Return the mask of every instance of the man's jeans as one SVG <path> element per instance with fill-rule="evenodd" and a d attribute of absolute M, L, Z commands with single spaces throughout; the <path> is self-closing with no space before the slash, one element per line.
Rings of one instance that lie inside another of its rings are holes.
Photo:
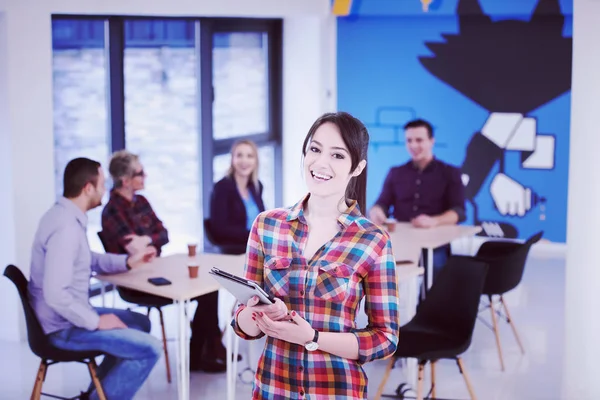
<path fill-rule="evenodd" d="M 149 319 L 144 315 L 126 310 L 103 308 L 95 308 L 100 315 L 112 313 L 116 315 L 130 328 L 126 329 L 100 330 L 90 331 L 83 328 L 73 327 L 49 334 L 49 338 L 53 345 L 62 349 L 77 351 L 97 350 L 106 353 L 103 361 L 98 368 L 97 374 L 102 383 L 103 389 L 108 400 L 131 400 L 147 378 L 162 353 L 162 346 L 160 341 L 149 334 L 151 325 Z M 99 399 L 95 390 L 91 394 L 90 398 L 94 400 Z"/>

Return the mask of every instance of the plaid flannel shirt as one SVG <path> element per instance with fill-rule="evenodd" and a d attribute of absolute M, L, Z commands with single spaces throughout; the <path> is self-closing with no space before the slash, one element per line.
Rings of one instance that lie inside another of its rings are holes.
<path fill-rule="evenodd" d="M 151 237 L 151 245 L 155 246 L 160 255 L 161 247 L 169 242 L 168 233 L 162 222 L 155 214 L 147 199 L 143 196 L 138 194 L 134 195 L 133 200 L 129 201 L 113 190 L 110 194 L 110 198 L 102 212 L 102 234 L 106 253 L 126 254 L 125 246 L 127 241 L 123 237 L 129 234 L 134 234 L 142 236 L 146 235 Z"/>
<path fill-rule="evenodd" d="M 248 243 L 245 277 L 260 283 L 267 292 L 283 300 L 290 310 L 295 310 L 320 332 L 351 332 L 355 334 L 359 345 L 359 360 L 351 360 L 318 350 L 309 353 L 303 346 L 268 337 L 258 365 L 253 391 L 253 399 L 364 399 L 367 395 L 367 377 L 361 364 L 393 355 L 397 345 L 399 326 L 398 293 L 395 263 L 388 234 L 362 216 L 355 200 L 339 218 L 340 232 L 309 260 L 305 259 L 302 252 L 308 236 L 308 226 L 302 210 L 308 196 L 290 209 L 275 209 L 260 214 L 253 225 Z M 363 298 L 368 321 L 367 327 L 358 328 L 355 319 Z M 245 339 L 256 339 L 245 334 L 236 323 L 237 314 L 243 309 L 243 304 L 238 310 L 232 322 L 236 334 Z"/>

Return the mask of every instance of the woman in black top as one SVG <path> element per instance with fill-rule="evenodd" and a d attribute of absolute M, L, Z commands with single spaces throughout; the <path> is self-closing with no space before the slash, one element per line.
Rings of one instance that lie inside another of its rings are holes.
<path fill-rule="evenodd" d="M 259 165 L 258 150 L 254 142 L 247 140 L 239 140 L 232 146 L 231 155 L 231 165 L 225 177 L 215 184 L 211 199 L 211 210 L 209 228 L 216 244 L 224 254 L 244 254 L 252 223 L 258 214 L 266 209 L 262 198 L 263 186 L 258 179 L 258 169 Z"/>

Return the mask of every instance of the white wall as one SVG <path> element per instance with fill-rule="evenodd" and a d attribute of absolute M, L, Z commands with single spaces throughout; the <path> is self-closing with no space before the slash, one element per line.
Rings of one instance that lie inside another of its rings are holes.
<path fill-rule="evenodd" d="M 3 230 L 2 235 L 11 236 L 7 241 L 13 249 L 3 254 L 2 264 L 15 263 L 27 274 L 29 270 L 29 255 L 32 241 L 39 217 L 51 204 L 54 198 L 53 176 L 52 97 L 51 44 L 50 39 L 50 21 L 47 14 L 35 9 L 28 11 L 22 6 L 9 4 L 4 13 L 3 24 L 3 56 L 0 61 L 4 75 L 1 86 L 4 99 L 2 110 L 3 119 L 2 140 L 6 145 L 6 157 L 10 164 L 3 171 L 3 178 L 8 186 L 3 187 L 12 198 L 5 199 L 9 212 L 3 219 L 9 227 Z M 17 326 L 23 326 L 20 309 L 16 316 L 14 307 L 3 307 L 0 317 L 5 322 L 0 337 L 9 339 L 17 336 Z M 0 292 L 2 305 L 15 302 L 15 290 L 11 289 Z M 2 288 L 7 286 L 3 281 Z"/>
<path fill-rule="evenodd" d="M 8 73 L 6 64 L 0 62 L 0 188 L 3 188 L 0 192 L 0 271 L 5 266 L 16 259 L 16 252 L 14 236 L 15 228 L 13 215 L 14 211 L 11 153 L 12 142 L 9 134 L 8 107 Z M 6 339 L 13 340 L 17 338 L 17 333 L 14 325 L 18 320 L 19 305 L 14 286 L 6 279 L 0 279 L 0 293 L 8 293 L 3 304 L 7 320 L 13 324 L 0 324 L 0 339 Z M 6 59 L 8 50 L 7 35 L 7 27 L 5 15 L 0 11 L 0 60 Z"/>
<path fill-rule="evenodd" d="M 2 265 L 17 263 L 28 276 L 31 244 L 39 219 L 55 199 L 53 176 L 53 134 L 51 13 L 77 14 L 187 16 L 284 17 L 284 106 L 283 146 L 284 162 L 284 199 L 286 203 L 294 202 L 304 191 L 297 191 L 297 177 L 300 170 L 298 141 L 302 140 L 313 120 L 322 113 L 333 108 L 335 104 L 333 97 L 326 98 L 327 92 L 335 93 L 335 40 L 330 36 L 335 34 L 335 20 L 329 16 L 329 0 L 170 0 L 107 0 L 100 2 L 73 0 L 0 0 L 0 6 L 5 10 L 0 27 L 0 143 L 7 154 L 0 154 L 1 181 L 3 192 L 0 198 Z M 0 310 L 0 320 L 4 328 L 0 333 L 0 338 L 25 337 L 19 313 L 15 314 L 13 306 Z M 0 304 L 9 305 L 15 302 L 15 293 L 0 278 Z"/>
<path fill-rule="evenodd" d="M 336 18 L 332 17 L 285 18 L 283 37 L 284 44 L 283 55 L 284 60 L 283 69 L 284 90 L 283 97 L 284 102 L 283 123 L 284 194 L 283 199 L 284 205 L 289 206 L 294 204 L 307 193 L 302 172 L 301 161 L 302 144 L 312 124 L 322 113 L 335 110 L 337 102 L 334 94 L 336 90 L 336 66 L 335 62 L 336 48 Z M 312 57 L 306 57 L 316 49 L 320 51 Z"/>
<path fill-rule="evenodd" d="M 600 309 L 600 298 L 598 291 L 600 280 L 600 268 L 598 256 L 598 227 L 600 223 L 600 176 L 598 172 L 598 150 L 600 146 L 600 119 L 597 114 L 600 108 L 600 48 L 598 23 L 600 19 L 600 0 L 574 0 L 573 53 L 573 72 L 571 98 L 571 124 L 569 170 L 566 275 L 565 310 L 565 337 L 563 385 L 563 399 L 600 399 L 600 382 L 598 378 L 598 360 L 600 356 L 600 322 L 596 310 Z"/>

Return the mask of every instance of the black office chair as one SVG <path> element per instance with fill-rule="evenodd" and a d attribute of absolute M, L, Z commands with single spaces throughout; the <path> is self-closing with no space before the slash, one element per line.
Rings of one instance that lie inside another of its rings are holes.
<path fill-rule="evenodd" d="M 543 230 L 532 236 L 523 243 L 504 241 L 489 241 L 482 244 L 475 257 L 489 263 L 489 269 L 482 295 L 487 296 L 489 303 L 481 311 L 490 308 L 492 320 L 492 326 L 482 321 L 494 331 L 501 367 L 504 372 L 504 364 L 497 320 L 497 316 L 503 318 L 509 323 L 522 354 L 526 353 L 504 299 L 503 295 L 512 290 L 521 282 L 530 248 L 542 238 Z M 505 313 L 497 309 L 493 300 L 493 296 L 499 296 L 499 302 Z"/>
<path fill-rule="evenodd" d="M 208 217 L 203 220 L 204 233 L 209 242 L 214 245 L 218 247 L 216 238 L 213 231 L 211 223 L 211 221 Z"/>
<path fill-rule="evenodd" d="M 153 308 L 157 310 L 159 314 L 162 336 L 163 348 L 165 357 L 167 380 L 170 384 L 172 380 L 171 375 L 166 332 L 163 315 L 162 307 L 172 304 L 174 300 L 149 294 L 139 291 L 119 286 L 115 287 L 121 298 L 125 301 L 147 309 L 147 316 Z M 102 231 L 97 233 L 97 234 L 106 252 L 106 242 Z"/>
<path fill-rule="evenodd" d="M 98 395 L 99 399 L 106 400 L 104 392 L 96 373 L 97 365 L 94 358 L 104 354 L 99 351 L 70 351 L 57 348 L 50 342 L 46 334 L 44 333 L 40 323 L 29 301 L 28 294 L 28 281 L 20 270 L 15 265 L 9 265 L 5 268 L 4 275 L 13 282 L 17 289 L 22 303 L 26 321 L 28 340 L 29 346 L 33 353 L 41 358 L 31 397 L 32 400 L 39 400 L 43 395 L 65 400 L 72 400 L 80 397 L 68 398 L 42 393 L 42 387 L 45 380 L 47 369 L 50 366 L 62 362 L 78 362 L 86 364 L 88 367 L 91 379 Z"/>
<path fill-rule="evenodd" d="M 212 223 L 209 218 L 205 218 L 203 222 L 204 222 L 204 232 L 206 236 L 210 243 L 217 247 L 222 254 L 234 255 L 238 255 L 246 253 L 246 245 L 236 245 L 228 244 L 224 243 L 217 239 L 212 228 Z"/>
<path fill-rule="evenodd" d="M 420 305 L 415 316 L 399 330 L 399 342 L 395 354 L 389 361 L 375 399 L 379 400 L 397 358 L 418 358 L 418 376 L 417 399 L 424 399 L 423 390 L 424 368 L 427 362 L 431 362 L 431 398 L 435 398 L 435 363 L 441 359 L 452 359 L 456 361 L 467 386 L 471 399 L 476 399 L 475 394 L 460 356 L 470 347 L 479 304 L 488 267 L 486 263 L 466 256 L 451 256 L 446 265 L 440 272 L 424 301 Z"/>

